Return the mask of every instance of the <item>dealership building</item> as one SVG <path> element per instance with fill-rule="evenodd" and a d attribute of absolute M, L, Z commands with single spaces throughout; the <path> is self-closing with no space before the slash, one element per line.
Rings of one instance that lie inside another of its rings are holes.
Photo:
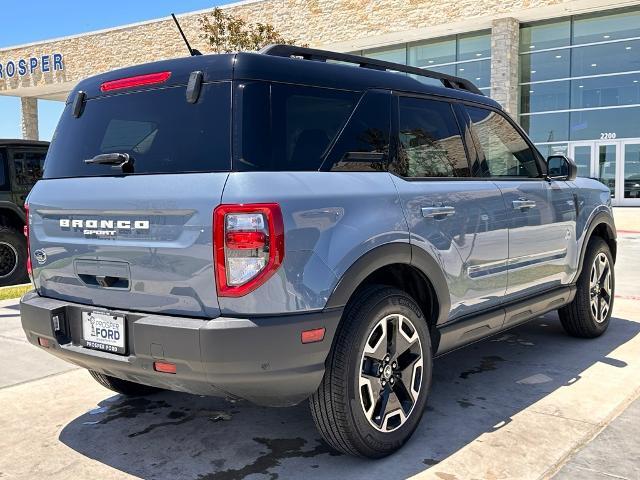
<path fill-rule="evenodd" d="M 640 173 L 640 1 L 602 0 L 455 0 L 250 0 L 222 6 L 224 10 L 251 22 L 271 23 L 283 36 L 308 45 L 421 67 L 467 78 L 505 107 L 529 134 L 543 154 L 563 153 L 577 160 L 580 174 L 598 178 L 610 187 L 614 205 L 640 205 Z M 24 138 L 38 138 L 38 99 L 64 101 L 75 84 L 88 76 L 129 65 L 186 55 L 187 49 L 169 17 L 90 33 L 0 49 L 0 94 L 21 97 L 21 125 Z M 210 51 L 201 35 L 200 19 L 211 11 L 207 10 L 180 15 L 180 21 L 193 46 L 204 52 Z"/>

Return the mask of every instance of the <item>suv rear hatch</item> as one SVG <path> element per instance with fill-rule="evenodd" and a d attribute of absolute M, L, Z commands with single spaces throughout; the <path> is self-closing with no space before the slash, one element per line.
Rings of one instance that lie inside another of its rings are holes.
<path fill-rule="evenodd" d="M 37 183 L 28 198 L 31 219 L 30 243 L 34 282 L 39 294 L 49 297 L 116 309 L 207 317 L 219 314 L 213 268 L 212 237 L 212 212 L 219 203 L 230 168 L 231 69 L 233 56 L 222 56 L 173 60 L 114 72 L 82 82 L 70 96 L 55 134 L 45 164 L 43 180 Z M 198 76 L 203 80 L 195 103 L 193 88 L 186 87 L 190 77 L 198 82 Z M 191 73 L 202 68 L 204 61 L 208 72 Z"/>

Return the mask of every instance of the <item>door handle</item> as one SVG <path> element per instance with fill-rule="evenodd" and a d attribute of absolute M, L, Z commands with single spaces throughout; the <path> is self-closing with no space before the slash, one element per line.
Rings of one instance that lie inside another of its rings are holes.
<path fill-rule="evenodd" d="M 440 206 L 438 207 L 423 207 L 421 209 L 423 217 L 428 218 L 432 218 L 439 219 L 451 216 L 455 214 L 455 208 L 452 206 Z"/>
<path fill-rule="evenodd" d="M 522 200 L 514 200 L 512 203 L 514 209 L 526 209 L 535 208 L 536 206 L 536 202 L 531 200 L 524 200 L 520 199 Z"/>

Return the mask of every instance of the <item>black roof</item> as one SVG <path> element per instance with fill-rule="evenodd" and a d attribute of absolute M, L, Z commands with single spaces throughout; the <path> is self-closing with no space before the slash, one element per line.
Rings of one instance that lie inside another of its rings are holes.
<path fill-rule="evenodd" d="M 28 140 L 20 139 L 0 139 L 0 146 L 39 146 L 48 147 L 51 142 L 45 141 Z"/>
<path fill-rule="evenodd" d="M 415 75 L 362 66 L 354 66 L 340 62 L 323 61 L 264 53 L 243 53 L 194 56 L 154 62 L 107 72 L 81 81 L 71 93 L 68 101 L 74 98 L 77 91 L 84 91 L 89 98 L 102 95 L 100 85 L 104 82 L 139 75 L 170 70 L 171 76 L 167 84 L 175 85 L 187 83 L 192 71 L 203 71 L 204 81 L 242 80 L 259 80 L 281 82 L 357 91 L 377 88 L 424 94 L 428 94 L 477 102 L 497 108 L 501 108 L 497 102 L 481 94 L 473 93 L 468 85 L 477 90 L 470 82 L 456 77 L 444 76 L 461 83 L 451 87 L 426 84 Z M 362 64 L 377 63 L 395 67 L 399 70 L 416 68 L 385 62 L 377 62 L 367 58 L 343 55 L 352 58 L 362 59 Z"/>

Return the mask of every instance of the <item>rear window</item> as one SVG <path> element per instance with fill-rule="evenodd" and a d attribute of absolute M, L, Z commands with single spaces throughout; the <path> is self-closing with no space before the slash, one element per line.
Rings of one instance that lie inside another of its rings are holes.
<path fill-rule="evenodd" d="M 236 97 L 235 112 L 242 112 L 235 133 L 235 153 L 234 170 L 243 171 L 314 171 L 319 169 L 332 142 L 348 119 L 361 94 L 354 92 L 303 86 L 258 82 L 248 82 L 239 84 Z"/>
<path fill-rule="evenodd" d="M 191 104 L 186 101 L 186 87 L 179 86 L 106 96 L 88 100 L 80 117 L 75 119 L 71 112 L 71 105 L 66 106 L 50 147 L 44 169 L 44 178 L 82 177 L 120 174 L 120 169 L 109 165 L 85 164 L 84 160 L 106 153 L 128 153 L 134 160 L 134 174 L 209 172 L 230 170 L 230 118 L 231 82 L 204 84 L 197 104 Z"/>

